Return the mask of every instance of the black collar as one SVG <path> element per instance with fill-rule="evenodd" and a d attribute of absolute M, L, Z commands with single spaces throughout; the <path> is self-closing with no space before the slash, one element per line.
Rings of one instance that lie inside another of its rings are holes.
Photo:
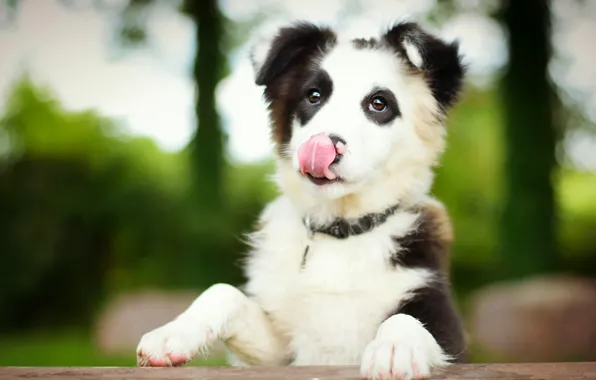
<path fill-rule="evenodd" d="M 367 232 L 382 224 L 387 220 L 389 216 L 393 215 L 400 206 L 396 205 L 387 209 L 381 213 L 371 213 L 357 219 L 351 219 L 339 218 L 328 224 L 324 225 L 318 225 L 310 221 L 308 217 L 302 219 L 310 237 L 317 233 L 321 233 L 329 235 L 339 239 L 345 239 L 350 236 L 359 235 Z"/>

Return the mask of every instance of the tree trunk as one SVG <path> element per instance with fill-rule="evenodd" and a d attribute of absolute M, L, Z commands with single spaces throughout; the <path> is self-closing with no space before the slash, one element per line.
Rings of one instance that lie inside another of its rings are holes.
<path fill-rule="evenodd" d="M 510 59 L 508 70 L 503 80 L 503 98 L 505 117 L 505 140 L 506 144 L 504 208 L 502 218 L 502 238 L 501 257 L 505 277 L 519 277 L 552 271 L 557 267 L 556 220 L 556 211 L 552 181 L 556 165 L 555 150 L 557 135 L 553 120 L 554 93 L 549 83 L 547 69 L 550 56 L 550 12 L 548 0 L 508 0 L 503 11 L 503 18 L 510 35 L 509 46 Z"/>
<path fill-rule="evenodd" d="M 222 200 L 223 196 L 222 175 L 224 161 L 223 150 L 223 139 L 215 96 L 217 84 L 221 80 L 225 63 L 225 56 L 221 50 L 223 37 L 222 18 L 218 8 L 217 0 L 187 0 L 186 9 L 197 23 L 197 53 L 194 65 L 193 74 L 197 86 L 196 115 L 198 126 L 196 133 L 191 143 L 192 168 L 195 176 L 195 185 L 196 199 L 199 204 L 201 212 L 213 215 L 223 204 Z"/>

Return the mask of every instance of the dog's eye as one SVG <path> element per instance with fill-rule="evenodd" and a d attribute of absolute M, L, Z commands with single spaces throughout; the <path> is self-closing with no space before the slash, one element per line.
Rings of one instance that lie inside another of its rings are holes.
<path fill-rule="evenodd" d="M 307 96 L 307 100 L 312 104 L 317 104 L 320 102 L 321 96 L 320 91 L 316 89 L 312 89 L 308 91 Z"/>
<path fill-rule="evenodd" d="M 373 97 L 369 104 L 369 110 L 376 112 L 381 112 L 385 110 L 387 106 L 387 102 L 383 97 L 379 96 L 374 96 L 376 97 Z"/>

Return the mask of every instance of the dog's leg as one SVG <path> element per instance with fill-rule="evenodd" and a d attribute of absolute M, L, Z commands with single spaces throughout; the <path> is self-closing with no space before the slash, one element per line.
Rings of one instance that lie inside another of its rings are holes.
<path fill-rule="evenodd" d="M 171 322 L 144 335 L 137 348 L 137 361 L 140 366 L 172 366 L 181 365 L 193 359 L 198 353 L 207 353 L 214 341 L 219 339 L 224 342 L 230 351 L 246 364 L 257 365 L 276 365 L 283 364 L 286 358 L 285 345 L 275 333 L 268 318 L 258 305 L 233 286 L 225 284 L 217 284 L 206 290 L 179 316 Z"/>

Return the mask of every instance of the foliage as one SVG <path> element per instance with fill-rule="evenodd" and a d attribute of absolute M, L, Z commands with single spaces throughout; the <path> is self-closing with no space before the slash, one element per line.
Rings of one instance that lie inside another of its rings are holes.
<path fill-rule="evenodd" d="M 264 201 L 272 195 L 273 187 L 262 180 L 262 166 L 247 168 L 225 167 L 226 179 L 235 197 L 219 220 L 202 219 L 190 195 L 188 152 L 164 153 L 148 139 L 125 136 L 115 124 L 91 112 L 68 112 L 44 90 L 25 80 L 12 93 L 7 114 L 0 122 L 1 145 L 8 147 L 0 159 L 0 247 L 3 263 L 0 279 L 0 326 L 21 326 L 58 323 L 89 323 L 106 291 L 148 285 L 171 287 L 201 287 L 218 280 L 238 283 L 241 279 L 240 269 L 234 265 L 244 248 L 240 235 L 249 229 Z"/>
<path fill-rule="evenodd" d="M 497 91 L 482 91 L 473 87 L 465 89 L 463 101 L 449 114 L 447 148 L 438 169 L 433 192 L 447 207 L 454 224 L 455 240 L 452 252 L 452 268 L 454 285 L 461 298 L 480 286 L 498 279 L 500 274 L 499 233 L 500 216 L 503 206 L 503 193 L 504 183 L 502 162 L 505 156 L 505 141 L 501 127 L 503 116 Z M 596 227 L 596 199 L 593 195 L 596 184 L 596 176 L 592 173 L 584 173 L 563 167 L 553 179 L 560 219 L 557 235 L 560 241 L 558 271 L 569 272 L 594 276 L 596 272 L 596 237 L 591 233 Z M 511 265 L 517 265 L 515 259 Z"/>
<path fill-rule="evenodd" d="M 463 101 L 449 115 L 447 130 L 447 148 L 437 172 L 433 193 L 446 205 L 453 220 L 456 237 L 453 248 L 453 266 L 455 285 L 460 289 L 467 291 L 490 280 L 488 268 L 492 268 L 496 260 L 496 250 L 501 197 L 502 178 L 503 138 L 499 127 L 501 122 L 501 111 L 493 92 L 484 92 L 470 86 L 465 91 Z"/>

